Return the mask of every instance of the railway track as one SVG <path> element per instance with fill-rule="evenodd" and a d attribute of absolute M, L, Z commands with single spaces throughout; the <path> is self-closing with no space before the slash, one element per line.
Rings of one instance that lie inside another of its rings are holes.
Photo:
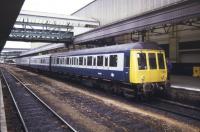
<path fill-rule="evenodd" d="M 1 73 L 3 77 L 5 83 L 9 91 L 16 108 L 21 121 L 23 125 L 23 128 L 25 132 L 34 131 L 50 131 L 57 132 L 55 131 L 64 132 L 76 132 L 76 130 L 68 123 L 61 117 L 43 101 L 35 94 L 25 85 L 15 76 L 4 69 L 1 69 Z"/>
<path fill-rule="evenodd" d="M 177 115 L 183 117 L 191 119 L 198 121 L 200 121 L 200 108 L 198 107 L 188 105 L 172 101 L 163 99 L 161 98 L 156 98 L 150 102 L 148 102 L 142 103 L 145 105 L 149 107 L 163 111 Z"/>

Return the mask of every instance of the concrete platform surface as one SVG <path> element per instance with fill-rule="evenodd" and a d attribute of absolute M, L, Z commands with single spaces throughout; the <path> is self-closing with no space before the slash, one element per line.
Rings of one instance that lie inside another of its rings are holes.
<path fill-rule="evenodd" d="M 196 91 L 200 92 L 200 78 L 198 78 L 187 76 L 177 76 L 173 75 L 170 77 L 171 81 L 171 86 L 172 88 L 183 89 L 187 90 Z"/>
<path fill-rule="evenodd" d="M 3 94 L 2 90 L 1 79 L 0 82 L 0 125 L 1 129 L 0 127 L 0 132 L 7 132 L 7 127 L 6 122 L 5 111 L 3 98 Z"/>

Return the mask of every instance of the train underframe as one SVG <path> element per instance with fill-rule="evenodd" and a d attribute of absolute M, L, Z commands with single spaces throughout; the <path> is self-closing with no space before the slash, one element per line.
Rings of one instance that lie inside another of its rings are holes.
<path fill-rule="evenodd" d="M 20 68 L 30 70 L 34 72 L 46 73 L 49 75 L 56 75 L 54 74 L 65 76 L 65 78 L 66 78 L 71 81 L 78 82 L 85 85 L 89 87 L 103 89 L 108 92 L 112 92 L 116 94 L 124 95 L 126 97 L 134 97 L 142 99 L 148 98 L 153 96 L 159 93 L 159 94 L 161 93 L 162 94 L 165 90 L 167 88 L 171 85 L 170 84 L 168 81 L 164 82 L 145 83 L 139 84 L 132 84 L 124 82 L 121 82 L 103 79 L 95 78 L 87 76 L 83 76 L 68 74 L 58 73 L 46 72 L 38 69 L 34 69 L 29 67 L 24 66 L 20 66 Z"/>

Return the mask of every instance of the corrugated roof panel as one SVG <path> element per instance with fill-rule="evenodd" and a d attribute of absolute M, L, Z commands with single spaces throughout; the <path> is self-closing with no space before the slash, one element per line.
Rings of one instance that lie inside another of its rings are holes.
<path fill-rule="evenodd" d="M 184 0 L 97 0 L 92 3 L 76 12 L 71 15 L 76 16 L 91 18 L 98 20 L 102 23 L 100 24 L 103 25 L 116 21 L 144 13 L 159 8 L 173 4 L 177 2 L 186 1 Z"/>

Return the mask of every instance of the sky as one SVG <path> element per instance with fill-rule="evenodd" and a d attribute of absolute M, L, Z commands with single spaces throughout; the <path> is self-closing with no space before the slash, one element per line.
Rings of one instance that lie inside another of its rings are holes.
<path fill-rule="evenodd" d="M 27 10 L 36 11 L 47 12 L 51 13 L 64 14 L 69 15 L 82 7 L 93 1 L 94 0 L 25 0 L 25 2 L 22 8 L 22 10 Z"/>
<path fill-rule="evenodd" d="M 76 11 L 82 7 L 93 1 L 94 0 L 25 0 L 24 4 L 22 8 L 22 10 L 36 11 L 43 12 L 54 13 L 58 14 L 62 14 L 69 15 Z M 5 46 L 5 48 L 30 48 L 30 43 L 18 42 L 7 42 Z"/>

